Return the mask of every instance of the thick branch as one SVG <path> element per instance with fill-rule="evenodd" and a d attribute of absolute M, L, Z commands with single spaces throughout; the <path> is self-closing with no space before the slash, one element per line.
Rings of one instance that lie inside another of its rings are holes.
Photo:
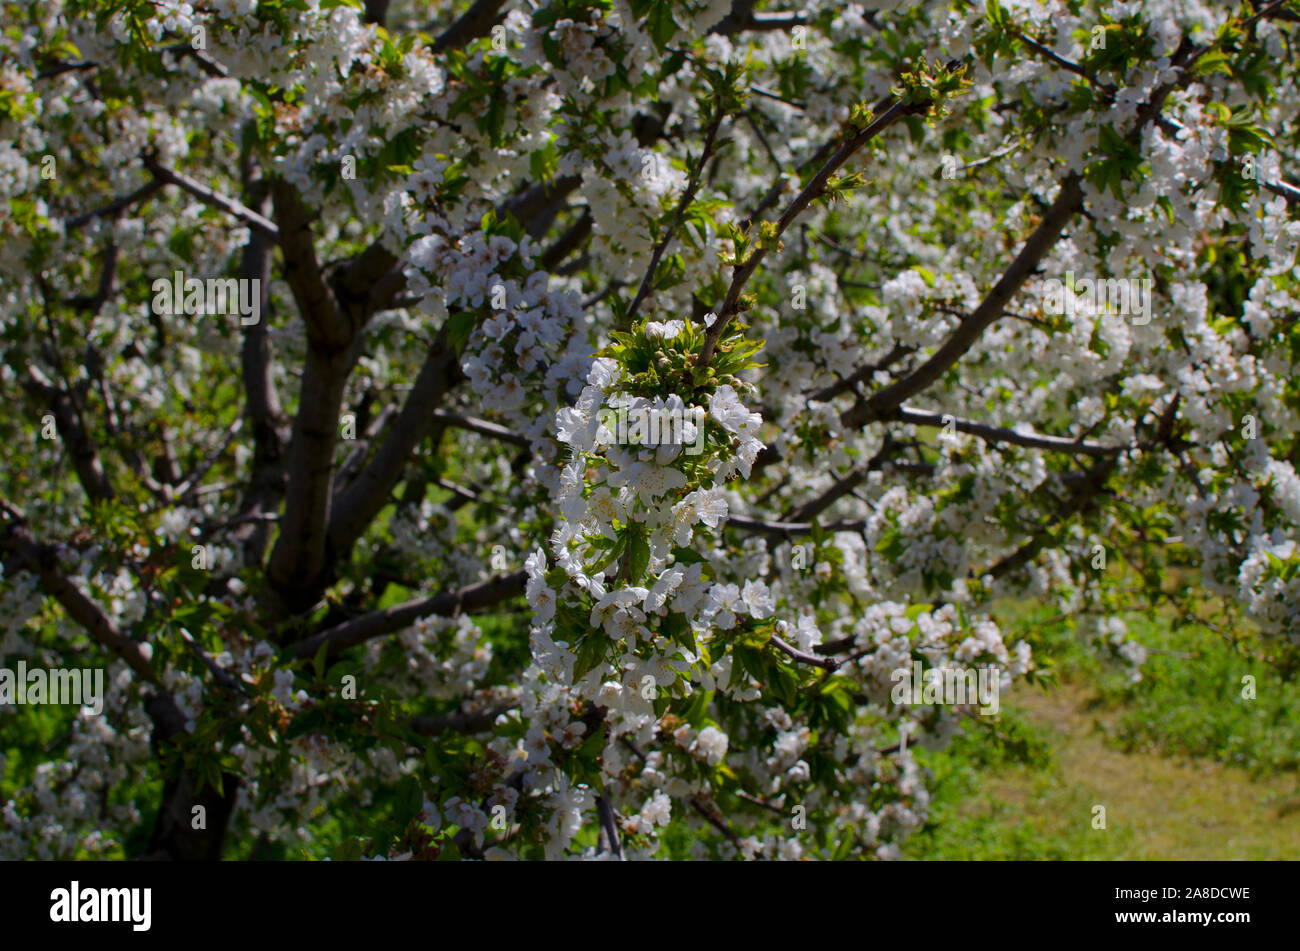
<path fill-rule="evenodd" d="M 970 349 L 988 327 L 1000 317 L 1006 305 L 1060 237 L 1066 224 L 1082 206 L 1082 192 L 1077 175 L 1071 174 L 1061 183 L 1058 195 L 1015 259 L 981 303 L 958 327 L 943 345 L 925 362 L 902 379 L 886 387 L 867 399 L 860 399 L 840 417 L 845 428 L 857 428 L 887 416 L 906 400 L 932 385 Z"/>
<path fill-rule="evenodd" d="M 160 182 L 177 186 L 211 207 L 232 215 L 252 228 L 275 240 L 279 238 L 279 231 L 276 225 L 261 214 L 183 174 L 160 165 L 153 153 L 145 152 L 142 157 L 145 166 Z"/>
<path fill-rule="evenodd" d="M 659 263 L 681 223 L 684 215 L 702 184 L 703 171 L 712 155 L 717 135 L 725 114 L 720 108 L 715 108 L 715 114 L 709 125 L 699 162 L 692 168 L 687 186 L 680 199 L 671 222 L 654 248 L 648 267 L 637 292 L 628 309 L 624 323 L 631 325 L 642 302 L 648 293 Z"/>
<path fill-rule="evenodd" d="M 1029 448 L 1035 448 L 1071 454 L 1102 457 L 1118 455 L 1128 447 L 1102 445 L 1069 438 L 1021 432 L 954 417 L 948 414 L 933 413 L 900 406 L 890 417 L 906 423 L 929 426 L 940 427 L 949 422 L 958 431 L 970 434 L 990 443 L 1007 443 Z"/>
<path fill-rule="evenodd" d="M 779 238 L 799 214 L 824 193 L 828 181 L 856 152 L 900 118 L 926 109 L 927 105 L 923 103 L 908 105 L 897 100 L 841 146 L 793 201 L 777 222 L 774 240 Z M 717 344 L 731 319 L 739 312 L 739 299 L 745 285 L 766 255 L 766 247 L 753 248 L 743 265 L 737 268 L 725 298 L 717 312 L 717 318 L 707 332 L 704 345 L 698 359 L 698 366 L 705 367 L 711 360 Z"/>
<path fill-rule="evenodd" d="M 40 543 L 33 537 L 22 515 L 5 501 L 0 500 L 0 550 L 3 554 L 7 572 L 26 569 L 37 575 L 45 592 L 60 604 L 71 618 L 88 632 L 93 640 L 117 654 L 144 680 L 157 686 L 160 682 L 140 644 L 122 633 L 104 611 L 71 582 L 60 568 L 58 547 Z"/>
<path fill-rule="evenodd" d="M 80 483 L 92 501 L 106 501 L 115 498 L 115 491 L 103 467 L 95 443 L 87 431 L 82 418 L 68 392 L 48 380 L 36 367 L 29 364 L 22 382 L 28 391 L 52 409 L 58 431 L 68 450 Z"/>
<path fill-rule="evenodd" d="M 330 522 L 335 448 L 339 433 L 341 408 L 348 375 L 355 362 L 358 334 L 368 314 L 364 309 L 345 312 L 324 277 L 316 256 L 308 215 L 295 188 L 277 178 L 271 187 L 287 279 L 306 326 L 308 345 L 299 399 L 287 460 L 287 501 L 280 531 L 268 565 L 268 577 L 288 609 L 300 609 L 315 599 L 315 591 L 327 567 L 326 541 Z"/>
<path fill-rule="evenodd" d="M 448 731 L 466 733 L 476 733 L 490 729 L 499 715 L 517 707 L 513 702 L 495 705 L 485 710 L 471 713 L 458 712 L 439 716 L 418 716 L 410 718 L 410 726 L 415 732 L 423 735 L 432 736 Z"/>
<path fill-rule="evenodd" d="M 466 12 L 435 39 L 431 47 L 435 53 L 439 53 L 463 47 L 474 39 L 487 35 L 498 21 L 501 8 L 505 5 L 505 0 L 476 0 Z"/>
<path fill-rule="evenodd" d="M 1076 488 L 1067 503 L 1051 515 L 1041 529 L 1035 532 L 1027 542 L 1014 552 L 1002 559 L 983 573 L 998 579 L 1013 572 L 1030 562 L 1047 542 L 1051 529 L 1085 510 L 1102 491 L 1106 481 L 1116 468 L 1117 460 L 1113 457 L 1100 460 L 1088 469 L 1084 484 Z"/>
<path fill-rule="evenodd" d="M 417 445 L 439 424 L 430 411 L 440 404 L 449 390 L 464 379 L 455 349 L 447 344 L 445 335 L 440 334 L 433 344 L 398 418 L 371 461 L 341 493 L 329 525 L 329 548 L 335 555 L 344 556 L 388 501 L 391 492 Z"/>
<path fill-rule="evenodd" d="M 817 667 L 829 671 L 835 671 L 840 666 L 840 662 L 828 658 L 807 653 L 790 645 L 774 634 L 770 639 L 771 643 L 781 651 L 799 663 Z"/>
<path fill-rule="evenodd" d="M 876 362 L 864 365 L 848 376 L 841 379 L 836 382 L 813 393 L 811 397 L 812 401 L 826 402 L 842 393 L 852 390 L 859 383 L 869 379 L 877 372 L 886 369 L 908 354 L 915 351 L 914 347 L 896 344 L 888 353 Z"/>
<path fill-rule="evenodd" d="M 339 434 L 339 417 L 348 373 L 354 361 L 350 353 L 337 351 L 327 353 L 309 346 L 299 400 L 299 411 L 295 420 L 287 458 L 287 497 L 281 529 L 268 565 L 268 577 L 291 609 L 300 609 L 315 599 L 313 590 L 327 567 L 326 544 L 331 513 L 335 445 Z"/>
<path fill-rule="evenodd" d="M 889 457 L 895 450 L 896 444 L 887 437 L 878 451 L 866 462 L 835 482 L 831 487 L 816 498 L 794 509 L 788 514 L 787 521 L 796 522 L 810 521 L 865 481 L 871 473 L 882 468 Z"/>
<path fill-rule="evenodd" d="M 600 847 L 597 851 L 608 851 L 617 859 L 622 859 L 621 846 L 613 810 L 606 796 L 600 794 L 597 798 L 597 809 L 600 827 Z"/>
<path fill-rule="evenodd" d="M 102 207 L 65 219 L 64 226 L 67 231 L 80 229 L 96 218 L 103 217 L 115 218 L 124 210 L 148 198 L 160 190 L 164 183 L 155 177 L 139 188 L 127 195 L 119 198 Z"/>
<path fill-rule="evenodd" d="M 778 537 L 806 536 L 812 533 L 812 522 L 769 521 L 739 516 L 728 516 L 726 521 L 728 526 L 742 530 Z M 822 530 L 829 533 L 841 531 L 861 532 L 866 526 L 865 519 L 832 522 L 820 526 Z"/>
<path fill-rule="evenodd" d="M 335 350 L 344 349 L 351 343 L 357 329 L 347 319 L 326 282 L 316 254 L 309 214 L 295 188 L 282 179 L 275 179 L 271 186 L 275 215 L 279 230 L 276 236 L 284 257 L 285 278 L 291 289 L 307 329 L 308 340 L 319 347 Z"/>
<path fill-rule="evenodd" d="M 294 651 L 296 656 L 303 659 L 313 658 L 323 643 L 328 645 L 327 656 L 332 656 L 358 643 L 401 630 L 423 617 L 436 616 L 453 616 L 489 607 L 522 594 L 525 588 L 526 572 L 519 571 L 509 575 L 500 576 L 454 591 L 408 602 L 361 616 L 298 642 Z"/>
<path fill-rule="evenodd" d="M 259 281 L 262 320 L 243 328 L 241 363 L 246 417 L 250 423 L 253 447 L 250 479 L 240 506 L 241 516 L 251 517 L 236 533 L 236 538 L 246 544 L 250 563 L 260 563 L 269 544 L 271 527 L 267 521 L 251 518 L 273 513 L 278 509 L 286 484 L 284 449 L 288 436 L 287 422 L 274 382 L 274 370 L 269 334 L 269 293 L 272 246 L 269 237 L 254 231 L 243 249 L 240 278 Z M 259 183 L 249 189 L 257 211 L 262 212 L 269 202 L 266 185 Z"/>
<path fill-rule="evenodd" d="M 451 426 L 471 431 L 490 438 L 527 448 L 532 444 L 528 438 L 494 422 L 436 409 L 432 415 L 436 419 Z"/>

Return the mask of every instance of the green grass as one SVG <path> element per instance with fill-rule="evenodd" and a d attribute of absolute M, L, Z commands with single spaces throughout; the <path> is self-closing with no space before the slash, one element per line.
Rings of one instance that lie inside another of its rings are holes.
<path fill-rule="evenodd" d="M 1120 749 L 1203 757 L 1242 767 L 1253 774 L 1293 773 L 1300 769 L 1300 681 L 1287 682 L 1277 670 L 1234 649 L 1218 635 L 1201 626 L 1190 625 L 1174 628 L 1162 615 L 1122 614 L 1131 637 L 1151 650 L 1138 683 L 1130 683 L 1126 672 L 1100 663 L 1094 654 L 1084 649 L 1068 621 L 1039 625 L 1034 618 L 1047 612 L 1032 612 L 1022 615 L 1017 626 L 1032 628 L 1037 652 L 1058 658 L 1057 673 L 1062 680 L 1089 684 L 1096 690 L 1090 706 L 1115 717 L 1107 717 L 1106 732 Z M 1246 676 L 1253 678 L 1254 699 L 1244 697 Z"/>
<path fill-rule="evenodd" d="M 1082 645 L 1069 622 L 1042 623 L 1048 610 L 1012 605 L 998 615 L 1006 627 L 1032 637 L 1038 654 L 1053 656 L 1059 684 L 1045 689 L 1020 685 L 1004 698 L 998 741 L 971 729 L 944 752 L 919 754 L 933 772 L 935 800 L 928 825 L 909 841 L 904 851 L 908 858 L 959 859 L 1300 859 L 1300 789 L 1296 774 L 1300 743 L 1300 685 L 1244 656 L 1204 627 L 1174 628 L 1161 616 L 1124 615 L 1131 636 L 1153 649 L 1140 682 L 1129 683 L 1125 671 L 1107 666 Z M 1242 676 L 1255 676 L 1255 700 L 1242 698 Z M 1106 807 L 1106 829 L 1093 829 L 1093 806 Z"/>

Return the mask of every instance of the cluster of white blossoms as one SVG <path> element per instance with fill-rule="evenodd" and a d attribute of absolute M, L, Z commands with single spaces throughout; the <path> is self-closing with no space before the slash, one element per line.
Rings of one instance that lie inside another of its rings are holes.
<path fill-rule="evenodd" d="M 115 787 L 137 774 L 151 760 L 150 723 L 132 686 L 131 670 L 122 662 L 110 665 L 105 673 L 105 707 L 99 716 L 82 707 L 70 721 L 64 756 L 38 765 L 29 784 L 14 783 L 19 777 L 5 774 L 5 759 L 0 756 L 0 782 L 15 787 L 0 812 L 0 860 L 36 859 L 59 860 L 110 855 L 122 847 L 121 831 L 141 822 L 141 804 L 111 796 Z M 0 728 L 11 717 L 13 710 L 0 708 Z"/>

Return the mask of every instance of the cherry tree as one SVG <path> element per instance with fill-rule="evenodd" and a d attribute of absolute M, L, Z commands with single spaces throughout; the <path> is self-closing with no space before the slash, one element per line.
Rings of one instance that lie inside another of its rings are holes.
<path fill-rule="evenodd" d="M 516 858 L 702 856 L 728 858 L 892 857 L 928 816 L 929 779 L 915 751 L 943 747 L 958 730 L 996 732 L 976 702 L 896 702 L 896 670 L 993 668 L 1000 687 L 1037 676 L 1032 636 L 994 621 L 1002 599 L 1044 600 L 1077 617 L 1094 650 L 1139 672 L 1145 653 L 1116 615 L 1138 605 L 1204 623 L 1289 672 L 1299 668 L 1298 189 L 1285 175 L 1297 147 L 1296 3 L 1043 0 L 763 4 L 740 0 L 476 0 L 470 6 L 381 0 L 0 0 L 0 180 L 5 464 L 0 468 L 1 656 L 33 665 L 107 668 L 105 711 L 5 707 L 0 856 Z"/>

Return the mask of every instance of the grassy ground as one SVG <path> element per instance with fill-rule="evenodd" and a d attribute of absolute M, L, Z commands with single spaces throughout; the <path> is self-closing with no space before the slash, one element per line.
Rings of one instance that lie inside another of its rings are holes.
<path fill-rule="evenodd" d="M 1172 630 L 1162 618 L 1127 618 L 1131 631 L 1139 641 L 1164 652 L 1150 658 L 1143 681 L 1130 685 L 1121 672 L 1108 670 L 1079 651 L 1068 625 L 1038 633 L 1046 645 L 1055 642 L 1060 683 L 1047 690 L 1023 685 L 1004 696 L 1000 732 L 1014 741 L 1008 746 L 972 734 L 928 760 L 939 782 L 930 826 L 910 841 L 905 854 L 912 858 L 984 859 L 1300 859 L 1300 777 L 1295 770 L 1300 741 L 1300 688 L 1247 661 L 1204 629 Z M 1256 677 L 1256 699 L 1241 698 L 1242 676 Z M 1094 829 L 1094 806 L 1105 806 L 1105 829 Z"/>

